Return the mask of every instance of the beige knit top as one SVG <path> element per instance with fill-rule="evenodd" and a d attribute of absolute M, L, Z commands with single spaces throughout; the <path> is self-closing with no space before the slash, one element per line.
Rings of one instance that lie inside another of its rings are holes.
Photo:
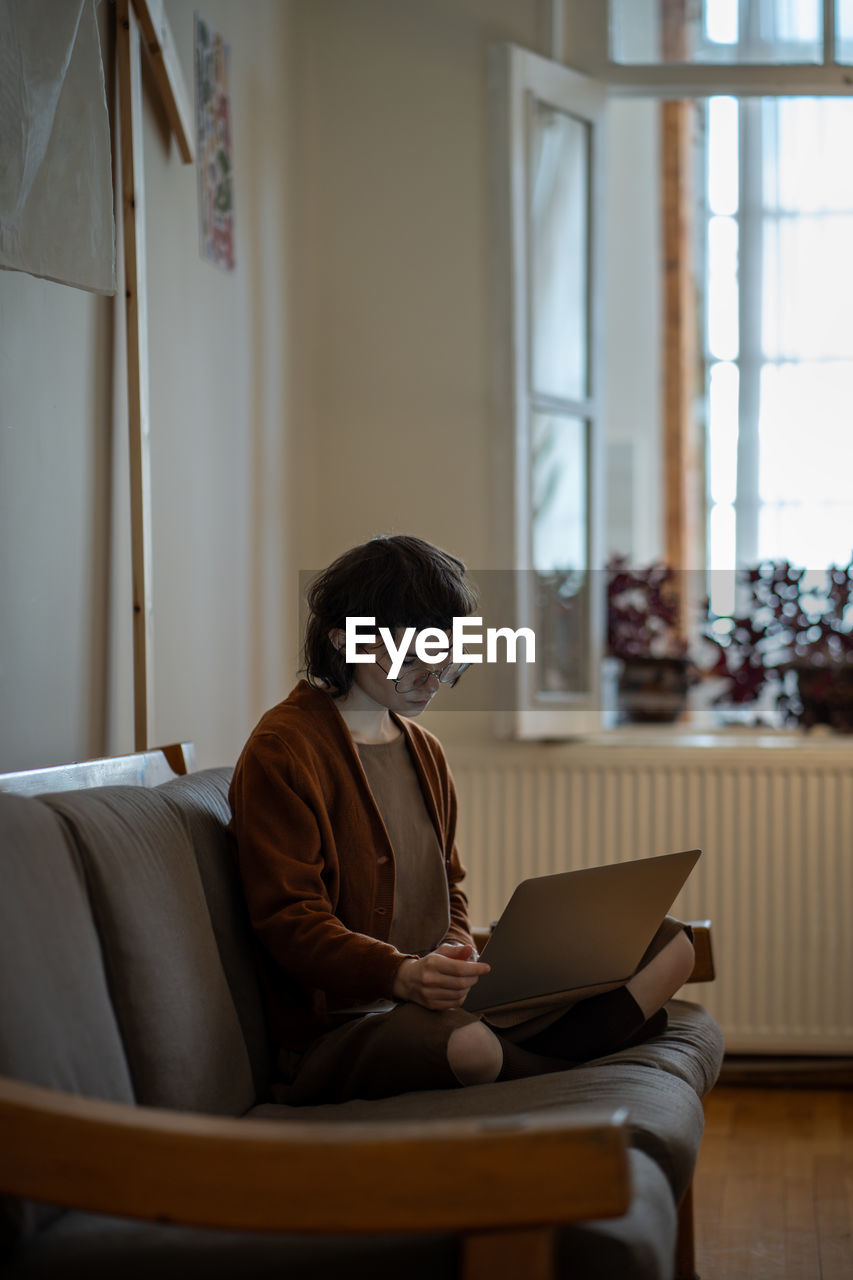
<path fill-rule="evenodd" d="M 389 742 L 368 744 L 356 743 L 357 751 L 388 834 L 393 851 L 395 867 L 394 908 L 388 941 L 403 953 L 423 955 L 435 949 L 446 936 L 450 923 L 448 886 L 443 857 L 437 834 L 429 816 L 404 735 Z M 379 855 L 380 859 L 387 857 L 383 850 Z"/>

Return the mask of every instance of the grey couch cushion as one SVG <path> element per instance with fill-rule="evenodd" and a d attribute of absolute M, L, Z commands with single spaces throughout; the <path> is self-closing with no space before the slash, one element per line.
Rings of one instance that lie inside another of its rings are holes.
<path fill-rule="evenodd" d="M 0 794 L 0 1054 L 1 1074 L 57 1089 L 116 1101 L 133 1102 L 133 1087 L 108 991 L 99 941 L 91 916 L 81 873 L 65 831 L 55 814 L 37 800 Z M 25 1232 L 48 1220 L 54 1211 L 6 1203 L 0 1233 Z"/>
<path fill-rule="evenodd" d="M 251 1069 L 237 1014 L 220 962 L 187 825 L 173 805 L 157 792 L 138 787 L 106 787 L 43 798 L 67 822 L 79 851 L 105 959 L 105 967 L 138 1103 L 223 1114 L 242 1114 L 255 1099 Z"/>
<path fill-rule="evenodd" d="M 563 1229 L 558 1236 L 557 1275 L 568 1280 L 580 1277 L 584 1280 L 654 1280 L 671 1280 L 673 1275 L 677 1230 L 677 1210 L 664 1175 L 653 1159 L 634 1149 L 630 1154 L 632 1189 L 632 1203 L 628 1213 L 620 1218 L 572 1225 Z"/>
<path fill-rule="evenodd" d="M 230 818 L 228 790 L 232 769 L 220 768 L 190 774 L 161 785 L 157 790 L 177 807 L 187 823 L 222 964 L 240 1022 L 252 1066 L 256 1096 L 268 1095 L 272 1065 L 272 1057 L 266 1029 L 254 957 L 255 943 L 239 879 L 233 847 L 227 828 Z"/>
<path fill-rule="evenodd" d="M 600 1064 L 614 1061 L 660 1070 L 677 1077 L 690 1086 L 700 1098 L 707 1095 L 717 1080 L 723 1059 L 724 1043 L 720 1027 L 704 1008 L 694 1003 L 681 1000 L 673 1000 L 668 1003 L 669 1023 L 665 1035 L 648 1041 L 635 1047 L 598 1060 Z"/>
<path fill-rule="evenodd" d="M 660 1064 L 667 1059 L 670 1032 L 648 1045 L 647 1060 L 638 1060 L 633 1049 L 563 1072 L 501 1083 L 457 1089 L 404 1094 L 377 1101 L 355 1100 L 345 1103 L 293 1108 L 276 1104 L 261 1104 L 250 1113 L 254 1118 L 284 1118 L 291 1115 L 307 1121 L 336 1119 L 365 1120 L 440 1118 L 469 1115 L 486 1116 L 587 1105 L 606 1110 L 628 1108 L 632 1145 L 652 1158 L 667 1177 L 677 1202 L 690 1184 L 705 1120 L 700 1099 L 692 1084 Z M 704 1028 L 707 1017 L 702 1009 L 685 1003 L 677 1011 L 677 1045 L 687 1039 L 691 1021 Z M 699 1037 L 696 1052 L 711 1054 L 705 1070 L 710 1077 L 719 1069 L 719 1053 L 716 1037 Z M 698 1068 L 685 1072 L 689 1076 L 705 1078 Z M 672 1049 L 671 1057 L 676 1062 L 680 1051 Z"/>
<path fill-rule="evenodd" d="M 109 1280 L 150 1280 L 240 1280 L 361 1280 L 398 1276 L 410 1280 L 457 1280 L 460 1242 L 452 1236 L 376 1237 L 259 1236 L 140 1223 L 81 1214 L 68 1214 L 18 1255 L 2 1273 L 4 1280 Z M 665 1179 L 655 1163 L 638 1151 L 630 1153 L 633 1196 L 630 1210 L 624 1217 L 568 1226 L 558 1232 L 557 1277 L 566 1280 L 671 1280 L 676 1236 L 676 1209 Z"/>
<path fill-rule="evenodd" d="M 43 1233 L 0 1270 L 2 1280 L 153 1280 L 281 1280 L 378 1280 L 382 1277 L 420 1280 L 457 1280 L 458 1241 L 451 1236 L 379 1237 L 268 1236 L 144 1223 L 84 1214 L 68 1214 L 51 1229 Z"/>
<path fill-rule="evenodd" d="M 249 1113 L 252 1118 L 276 1119 L 369 1121 L 439 1119 L 469 1116 L 501 1116 L 566 1107 L 576 1116 L 578 1107 L 587 1105 L 601 1112 L 627 1107 L 632 1146 L 652 1157 L 669 1180 L 675 1200 L 680 1201 L 691 1181 L 704 1123 L 702 1104 L 693 1091 L 680 1080 L 655 1071 L 613 1064 L 582 1067 L 529 1079 L 457 1089 L 404 1094 L 385 1099 L 293 1108 L 277 1104 L 261 1104 Z"/>

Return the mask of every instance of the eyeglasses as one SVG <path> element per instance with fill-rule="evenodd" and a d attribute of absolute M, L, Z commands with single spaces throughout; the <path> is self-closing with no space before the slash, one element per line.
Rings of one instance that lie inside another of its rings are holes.
<path fill-rule="evenodd" d="M 445 684 L 453 687 L 461 676 L 469 667 L 471 663 L 450 663 L 440 669 L 419 666 L 411 668 L 403 673 L 393 684 L 397 692 L 403 693 L 426 686 L 431 678 L 435 676 L 439 684 Z M 377 665 L 389 676 L 389 671 L 377 660 Z"/>

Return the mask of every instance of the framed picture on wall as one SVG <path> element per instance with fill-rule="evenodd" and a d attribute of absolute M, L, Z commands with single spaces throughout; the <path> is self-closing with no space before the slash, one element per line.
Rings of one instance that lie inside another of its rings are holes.
<path fill-rule="evenodd" d="M 234 204 L 230 99 L 230 45 L 196 13 L 194 25 L 195 39 L 194 49 L 196 114 L 197 122 L 197 163 L 201 257 L 229 271 L 235 265 L 234 242 Z"/>

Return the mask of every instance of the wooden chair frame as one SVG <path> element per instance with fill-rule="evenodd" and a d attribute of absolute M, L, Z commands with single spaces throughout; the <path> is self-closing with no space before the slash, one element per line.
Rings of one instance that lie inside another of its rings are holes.
<path fill-rule="evenodd" d="M 550 1277 L 549 1240 L 557 1223 L 624 1214 L 630 1201 L 625 1114 L 575 1117 L 567 1112 L 514 1117 L 498 1124 L 488 1120 L 381 1124 L 280 1122 L 213 1117 L 92 1100 L 0 1077 L 0 1192 L 91 1211 L 153 1221 L 250 1231 L 337 1234 L 458 1231 L 466 1236 L 465 1280 L 480 1280 L 483 1252 L 532 1249 L 547 1265 L 524 1273 L 539 1280 Z M 347 1189 L 346 1197 L 328 1197 L 329 1168 Z"/>
<path fill-rule="evenodd" d="M 572 1109 L 504 1118 L 411 1123 L 307 1123 L 225 1118 L 93 1100 L 0 1076 L 0 1194 L 137 1219 L 240 1231 L 339 1234 L 461 1232 L 463 1280 L 485 1280 L 499 1274 L 524 1274 L 527 1280 L 553 1280 L 555 1230 L 561 1224 L 623 1215 L 631 1198 L 627 1113 Z M 126 756 L 0 776 L 0 790 L 28 795 L 120 783 L 151 786 L 194 768 L 194 751 L 188 743 Z M 689 1192 L 679 1212 L 677 1274 L 680 1280 L 694 1276 L 692 1199 Z M 694 924 L 697 961 L 691 981 L 710 981 L 714 975 L 709 923 Z M 348 1194 L 333 1202 L 327 1195 L 329 1167 L 334 1167 Z M 489 931 L 475 931 L 481 943 Z"/>

